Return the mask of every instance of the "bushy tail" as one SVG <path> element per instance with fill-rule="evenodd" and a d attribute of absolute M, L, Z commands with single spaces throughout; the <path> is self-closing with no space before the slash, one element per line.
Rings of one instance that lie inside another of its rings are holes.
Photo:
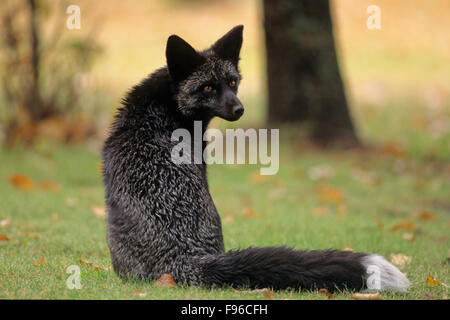
<path fill-rule="evenodd" d="M 395 267 L 380 256 L 346 251 L 331 250 L 301 251 L 295 250 L 285 247 L 269 247 L 265 248 L 250 248 L 243 250 L 230 251 L 219 255 L 205 257 L 201 265 L 203 282 L 208 286 L 217 286 L 230 285 L 238 287 L 283 289 L 291 288 L 314 289 L 325 288 L 332 292 L 336 289 L 361 290 L 367 289 L 405 291 L 410 284 L 406 277 Z"/>

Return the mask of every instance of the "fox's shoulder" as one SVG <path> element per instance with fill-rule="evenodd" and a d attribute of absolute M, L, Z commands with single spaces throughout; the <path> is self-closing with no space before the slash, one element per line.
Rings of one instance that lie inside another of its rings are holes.
<path fill-rule="evenodd" d="M 123 106 L 135 106 L 146 105 L 154 101 L 158 101 L 163 104 L 167 100 L 171 100 L 173 96 L 173 82 L 171 78 L 167 67 L 163 67 L 155 71 L 129 90 L 122 102 Z"/>

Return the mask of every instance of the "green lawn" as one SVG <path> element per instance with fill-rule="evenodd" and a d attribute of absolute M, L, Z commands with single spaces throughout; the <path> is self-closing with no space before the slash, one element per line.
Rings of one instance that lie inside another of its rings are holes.
<path fill-rule="evenodd" d="M 280 170 L 277 175 L 263 178 L 257 175 L 259 167 L 251 165 L 234 166 L 218 165 L 210 168 L 209 177 L 212 194 L 223 220 L 224 236 L 227 249 L 250 246 L 287 245 L 300 249 L 340 248 L 349 247 L 359 251 L 379 253 L 388 258 L 391 253 L 408 255 L 413 260 L 402 268 L 413 284 L 407 294 L 382 293 L 384 299 L 405 299 L 442 298 L 447 292 L 444 286 L 426 287 L 427 274 L 444 283 L 450 283 L 448 273 L 450 210 L 450 169 L 446 159 L 425 160 L 407 155 L 401 157 L 375 152 L 322 152 L 293 144 L 297 140 L 284 139 L 281 149 Z M 0 210 L 0 235 L 7 237 L 10 241 L 0 240 L 0 298 L 55 299 L 264 299 L 263 295 L 226 289 L 220 290 L 209 290 L 198 288 L 158 288 L 153 283 L 123 282 L 113 272 L 105 237 L 105 218 L 94 214 L 104 203 L 104 192 L 100 172 L 99 154 L 80 147 L 53 147 L 43 144 L 33 151 L 17 148 L 11 151 L 1 151 L 0 184 L 1 203 Z M 71 265 L 80 265 L 82 289 L 70 291 L 66 286 L 67 275 L 65 268 Z M 275 293 L 275 299 L 327 299 L 317 292 L 280 291 Z M 18 172 L 33 180 L 34 188 L 28 191 L 15 187 L 9 179 Z M 414 230 L 392 230 L 394 226 L 407 220 Z M 348 299 L 351 294 L 343 292 L 334 295 L 334 299 Z M 53 181 L 44 188 L 38 186 L 44 181 Z"/>

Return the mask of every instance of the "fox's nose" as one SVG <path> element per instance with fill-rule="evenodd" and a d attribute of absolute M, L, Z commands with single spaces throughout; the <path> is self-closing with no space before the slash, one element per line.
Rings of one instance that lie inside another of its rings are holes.
<path fill-rule="evenodd" d="M 241 117 L 244 112 L 244 109 L 242 105 L 240 104 L 236 105 L 232 107 L 232 112 L 233 116 L 237 116 Z"/>

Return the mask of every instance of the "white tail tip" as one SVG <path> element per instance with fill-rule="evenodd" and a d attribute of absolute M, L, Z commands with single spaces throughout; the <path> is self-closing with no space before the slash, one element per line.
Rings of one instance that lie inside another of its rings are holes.
<path fill-rule="evenodd" d="M 381 256 L 376 254 L 366 256 L 362 259 L 362 263 L 366 269 L 367 274 L 366 283 L 368 291 L 391 291 L 406 292 L 410 284 L 409 280 L 406 277 L 400 270 Z"/>

